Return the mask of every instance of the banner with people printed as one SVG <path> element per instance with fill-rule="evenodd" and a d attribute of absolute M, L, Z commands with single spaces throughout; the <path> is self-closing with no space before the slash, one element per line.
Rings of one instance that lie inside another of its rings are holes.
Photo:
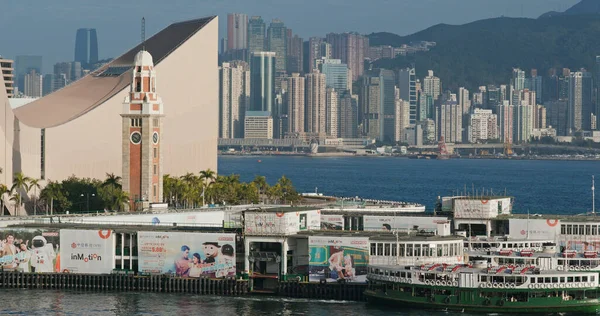
<path fill-rule="evenodd" d="M 334 237 L 310 236 L 308 241 L 310 258 L 309 259 L 309 281 L 314 282 L 318 282 L 322 280 L 329 282 L 366 282 L 367 267 L 369 262 L 368 255 L 368 238 L 364 237 Z"/>
<path fill-rule="evenodd" d="M 18 271 L 26 273 L 32 272 L 43 273 L 60 272 L 60 254 L 59 252 L 60 238 L 59 230 L 29 229 L 0 229 L 0 268 L 6 271 Z"/>
<path fill-rule="evenodd" d="M 217 278 L 235 276 L 236 272 L 235 234 L 201 233 L 155 232 L 138 232 L 138 268 L 141 273 L 166 273 L 181 277 L 199 277 L 203 276 Z"/>

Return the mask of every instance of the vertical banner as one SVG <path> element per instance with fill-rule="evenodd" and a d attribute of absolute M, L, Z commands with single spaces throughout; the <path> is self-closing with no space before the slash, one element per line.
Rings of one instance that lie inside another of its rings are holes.
<path fill-rule="evenodd" d="M 236 272 L 235 241 L 236 234 L 200 233 L 156 232 L 138 232 L 138 271 L 146 273 L 169 273 L 181 277 L 199 277 L 204 276 L 216 278 L 234 276 Z"/>
<path fill-rule="evenodd" d="M 310 236 L 308 241 L 310 258 L 309 261 L 309 280 L 312 282 L 318 282 L 324 279 L 330 282 L 334 282 L 343 280 L 347 282 L 366 282 L 366 278 L 368 262 L 368 248 L 369 246 L 367 237 L 316 237 Z"/>
<path fill-rule="evenodd" d="M 18 271 L 26 273 L 30 272 L 45 273 L 56 272 L 60 271 L 60 267 L 59 242 L 60 238 L 58 230 L 28 229 L 0 229 L 0 265 L 1 269 L 9 271 Z"/>
<path fill-rule="evenodd" d="M 60 232 L 60 246 L 61 268 L 61 272 L 76 273 L 99 274 L 110 273 L 114 268 L 115 257 L 114 240 L 114 235 L 112 230 L 78 230 L 62 229 Z"/>

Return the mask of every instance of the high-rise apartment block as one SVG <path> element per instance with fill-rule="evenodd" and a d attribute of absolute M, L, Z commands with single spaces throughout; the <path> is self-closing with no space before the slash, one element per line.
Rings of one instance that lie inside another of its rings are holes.
<path fill-rule="evenodd" d="M 325 75 L 321 73 L 317 69 L 313 69 L 312 73 L 306 74 L 306 95 L 305 99 L 306 103 L 305 112 L 305 131 L 308 133 L 326 133 L 326 84 Z"/>
<path fill-rule="evenodd" d="M 406 129 L 410 126 L 410 102 L 396 98 L 395 103 L 395 142 L 407 142 L 404 138 Z"/>
<path fill-rule="evenodd" d="M 363 132 L 366 136 L 385 142 L 394 142 L 396 138 L 396 98 L 395 79 L 394 72 L 390 70 L 381 69 L 371 72 L 364 76 L 361 88 L 361 96 L 360 107 L 363 112 L 362 118 Z"/>
<path fill-rule="evenodd" d="M 294 73 L 289 77 L 285 78 L 285 84 L 287 88 L 285 102 L 284 106 L 287 110 L 288 130 L 284 132 L 293 133 L 303 133 L 305 130 L 305 78 L 298 73 Z"/>
<path fill-rule="evenodd" d="M 458 143 L 462 142 L 462 119 L 463 115 L 462 110 L 457 101 L 447 100 L 441 103 L 437 109 L 436 114 L 436 121 L 438 125 L 438 138 L 443 137 L 446 142 Z"/>
<path fill-rule="evenodd" d="M 3 77 L 8 98 L 14 97 L 14 62 L 13 60 L 2 58 L 0 55 L 0 72 Z"/>
<path fill-rule="evenodd" d="M 244 114 L 249 107 L 250 93 L 249 95 L 250 79 L 250 72 L 246 63 L 241 61 L 231 63 L 223 63 L 219 70 L 219 138 L 242 138 L 244 135 L 243 129 L 244 125 Z"/>
<path fill-rule="evenodd" d="M 498 119 L 498 127 L 499 137 L 502 143 L 513 144 L 514 118 L 514 106 L 506 99 L 503 103 L 498 105 L 496 111 Z"/>
<path fill-rule="evenodd" d="M 514 113 L 513 116 L 513 143 L 519 143 L 527 142 L 530 140 L 534 127 L 534 106 L 527 104 L 523 104 L 519 105 L 514 105 L 513 108 Z"/>
<path fill-rule="evenodd" d="M 498 134 L 497 115 L 492 113 L 492 110 L 484 109 L 474 109 L 474 112 L 470 116 L 469 133 L 468 138 L 469 142 L 474 143 L 490 140 L 498 139 Z"/>
<path fill-rule="evenodd" d="M 593 91 L 592 78 L 590 73 L 582 69 L 581 71 L 570 73 L 569 80 L 569 118 L 568 120 L 570 133 L 591 129 L 591 118 L 594 110 L 592 102 Z"/>
<path fill-rule="evenodd" d="M 288 74 L 295 73 L 302 73 L 304 63 L 303 59 L 304 55 L 303 50 L 303 39 L 294 34 L 292 37 L 292 30 L 288 28 L 287 45 L 287 66 L 286 66 Z"/>
<path fill-rule="evenodd" d="M 74 61 L 80 62 L 83 67 L 86 68 L 91 64 L 94 64 L 98 62 L 98 43 L 96 29 L 82 28 L 78 29 L 76 34 L 75 51 Z"/>
<path fill-rule="evenodd" d="M 464 114 L 468 114 L 470 112 L 471 104 L 469 90 L 463 87 L 459 88 L 458 98 L 458 102 L 462 109 L 462 113 Z"/>
<path fill-rule="evenodd" d="M 242 50 L 248 48 L 248 16 L 245 14 L 233 13 L 229 13 L 227 19 L 227 50 Z"/>
<path fill-rule="evenodd" d="M 339 100 L 340 104 L 339 135 L 342 138 L 356 138 L 358 134 L 357 128 L 358 126 L 358 95 L 352 95 L 349 93 L 345 93 Z"/>
<path fill-rule="evenodd" d="M 272 112 L 275 95 L 275 72 L 276 54 L 273 52 L 254 52 L 251 54 L 250 65 L 250 87 L 251 91 L 250 100 L 250 111 L 265 111 Z"/>
<path fill-rule="evenodd" d="M 276 53 L 276 73 L 286 73 L 287 51 L 287 29 L 282 21 L 275 18 L 270 24 L 267 30 L 267 50 Z"/>
<path fill-rule="evenodd" d="M 43 94 L 43 76 L 34 69 L 32 69 L 29 73 L 24 76 L 24 87 L 23 94 L 29 97 L 41 97 Z"/>
<path fill-rule="evenodd" d="M 318 68 L 318 61 L 323 58 L 328 59 L 332 59 L 332 48 L 331 44 L 325 41 L 325 39 L 317 37 L 310 37 L 308 43 L 308 60 L 306 63 L 309 68 L 304 71 L 308 73 L 312 71 L 312 69 Z"/>
<path fill-rule="evenodd" d="M 339 101 L 338 92 L 333 88 L 328 87 L 326 90 L 326 105 L 325 116 L 325 131 L 328 136 L 337 138 L 339 135 L 339 118 L 340 114 L 339 109 Z"/>
<path fill-rule="evenodd" d="M 30 73 L 31 70 L 35 70 L 37 74 L 42 74 L 42 56 L 20 55 L 15 57 L 15 77 L 16 85 L 20 91 L 24 91 L 24 78 L 26 74 Z"/>
<path fill-rule="evenodd" d="M 364 71 L 364 60 L 369 48 L 369 42 L 368 38 L 356 33 L 344 33 L 340 34 L 330 33 L 326 35 L 326 40 L 332 47 L 332 58 L 339 59 L 344 63 L 347 64 L 349 69 L 351 69 L 353 82 L 355 81 L 363 75 Z"/>
<path fill-rule="evenodd" d="M 423 88 L 424 94 L 433 97 L 434 101 L 438 99 L 441 93 L 442 89 L 441 82 L 439 78 L 434 76 L 434 72 L 431 70 L 428 71 L 428 76 L 424 78 L 423 83 Z"/>

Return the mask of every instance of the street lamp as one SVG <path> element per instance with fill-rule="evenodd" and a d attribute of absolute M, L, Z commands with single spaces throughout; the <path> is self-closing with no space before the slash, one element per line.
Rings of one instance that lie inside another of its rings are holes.
<path fill-rule="evenodd" d="M 85 193 L 84 195 L 83 192 L 80 196 L 82 197 L 87 196 L 87 204 L 86 202 L 87 208 L 87 212 L 91 211 L 90 210 L 89 202 L 90 196 L 90 193 Z M 93 197 L 95 197 L 95 195 L 93 192 L 91 195 Z"/>

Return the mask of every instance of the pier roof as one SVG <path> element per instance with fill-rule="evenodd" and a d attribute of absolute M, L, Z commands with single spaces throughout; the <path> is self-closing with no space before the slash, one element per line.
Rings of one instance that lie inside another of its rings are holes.
<path fill-rule="evenodd" d="M 532 220 L 536 219 L 557 220 L 561 220 L 575 222 L 600 222 L 600 216 L 593 214 L 579 214 L 575 215 L 553 214 L 514 214 L 498 215 L 495 220 L 510 219 L 528 219 Z"/>

